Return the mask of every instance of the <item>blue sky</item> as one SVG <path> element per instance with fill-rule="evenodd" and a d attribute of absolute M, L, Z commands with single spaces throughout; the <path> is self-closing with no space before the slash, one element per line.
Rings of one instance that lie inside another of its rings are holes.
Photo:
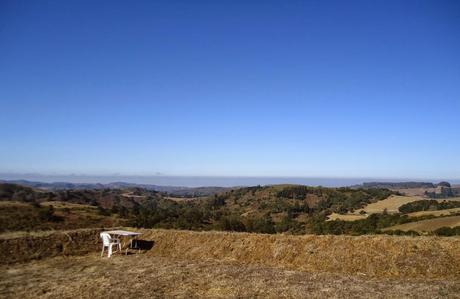
<path fill-rule="evenodd" d="M 460 1 L 9 1 L 0 1 L 0 172 L 59 174 L 183 175 L 426 178 L 460 178 Z"/>

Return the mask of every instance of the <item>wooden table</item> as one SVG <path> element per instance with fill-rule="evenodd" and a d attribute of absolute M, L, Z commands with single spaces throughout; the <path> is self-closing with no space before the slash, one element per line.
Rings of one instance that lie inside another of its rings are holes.
<path fill-rule="evenodd" d="M 128 231 L 122 230 L 114 230 L 110 231 L 107 231 L 105 232 L 117 238 L 120 237 L 131 237 L 130 241 L 130 245 L 131 246 L 126 247 L 126 253 L 124 254 L 127 254 L 128 250 L 129 247 L 132 247 L 132 243 L 135 238 L 140 235 L 141 235 L 141 233 Z M 122 249 L 125 244 L 127 243 L 123 243 L 122 241 Z"/>

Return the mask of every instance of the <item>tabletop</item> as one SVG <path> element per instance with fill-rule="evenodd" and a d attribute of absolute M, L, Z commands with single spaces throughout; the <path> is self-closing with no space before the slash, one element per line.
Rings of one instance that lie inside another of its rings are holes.
<path fill-rule="evenodd" d="M 134 236 L 141 235 L 141 233 L 128 231 L 122 230 L 115 230 L 111 231 L 104 231 L 107 233 L 112 235 L 127 236 Z"/>

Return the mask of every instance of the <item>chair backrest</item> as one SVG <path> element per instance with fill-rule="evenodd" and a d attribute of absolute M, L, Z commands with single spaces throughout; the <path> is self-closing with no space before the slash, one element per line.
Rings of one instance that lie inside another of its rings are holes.
<path fill-rule="evenodd" d="M 104 247 L 105 246 L 109 246 L 110 242 L 111 242 L 111 238 L 110 234 L 106 233 L 107 232 L 103 232 L 99 234 L 102 239 Z"/>

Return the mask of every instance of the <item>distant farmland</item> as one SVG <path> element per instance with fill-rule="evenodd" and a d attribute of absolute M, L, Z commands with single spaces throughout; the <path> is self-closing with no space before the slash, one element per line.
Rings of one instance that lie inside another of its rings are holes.
<path fill-rule="evenodd" d="M 393 195 L 388 198 L 368 205 L 362 209 L 356 211 L 358 214 L 363 209 L 367 214 L 378 213 L 382 213 L 385 209 L 389 213 L 399 213 L 399 207 L 407 203 L 415 201 L 422 200 L 423 198 L 415 196 L 397 196 Z"/>
<path fill-rule="evenodd" d="M 433 231 L 442 227 L 451 227 L 460 226 L 460 216 L 451 216 L 449 217 L 445 217 L 425 220 L 398 225 L 390 227 L 383 230 L 398 230 L 407 231 L 411 230 L 420 232 L 424 231 L 429 232 Z"/>

